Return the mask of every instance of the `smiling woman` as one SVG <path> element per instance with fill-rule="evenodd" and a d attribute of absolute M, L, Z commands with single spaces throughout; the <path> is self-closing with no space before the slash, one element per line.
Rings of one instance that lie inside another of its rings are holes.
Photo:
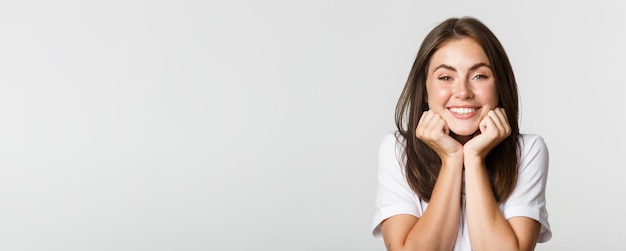
<path fill-rule="evenodd" d="M 548 166 L 548 151 L 543 139 L 539 135 L 520 134 L 518 123 L 518 93 L 514 74 L 504 49 L 494 34 L 479 20 L 469 17 L 448 19 L 433 29 L 424 39 L 396 108 L 397 132 L 387 135 L 381 144 L 379 154 L 378 189 L 372 235 L 383 239 L 388 250 L 533 250 L 537 242 L 547 242 L 552 236 L 547 217 L 545 194 Z"/>
<path fill-rule="evenodd" d="M 490 111 L 495 109 L 498 105 L 498 99 L 496 91 L 496 86 L 489 60 L 482 50 L 480 45 L 472 38 L 460 38 L 445 42 L 432 56 L 427 75 L 426 86 L 428 96 L 427 103 L 432 112 L 441 115 L 444 120 L 450 122 L 446 125 L 456 134 L 461 143 L 465 143 L 476 131 L 481 120 Z"/>

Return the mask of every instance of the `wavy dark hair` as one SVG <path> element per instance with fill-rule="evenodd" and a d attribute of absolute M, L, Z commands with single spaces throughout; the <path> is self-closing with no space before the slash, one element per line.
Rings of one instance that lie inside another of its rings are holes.
<path fill-rule="evenodd" d="M 427 71 L 431 57 L 445 41 L 464 38 L 470 38 L 474 40 L 481 46 L 488 58 L 493 70 L 499 102 L 498 106 L 504 108 L 511 128 L 511 134 L 492 150 L 486 158 L 485 162 L 492 190 L 498 203 L 505 201 L 510 195 L 514 188 L 517 180 L 519 161 L 519 135 L 518 116 L 519 110 L 517 85 L 512 68 L 507 55 L 501 43 L 488 27 L 476 18 L 470 17 L 450 18 L 444 21 L 431 30 L 424 39 L 420 47 L 406 83 L 396 106 L 395 121 L 399 134 L 403 136 L 405 144 L 404 161 L 406 178 L 412 189 L 416 193 L 424 200 L 429 201 L 442 164 L 438 155 L 423 142 L 416 137 L 415 130 L 422 113 L 428 110 L 426 86 Z"/>

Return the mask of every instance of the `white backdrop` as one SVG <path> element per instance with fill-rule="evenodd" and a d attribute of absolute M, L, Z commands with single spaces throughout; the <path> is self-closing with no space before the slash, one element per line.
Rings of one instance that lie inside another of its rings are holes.
<path fill-rule="evenodd" d="M 483 20 L 502 41 L 516 71 L 522 102 L 521 131 L 543 135 L 550 149 L 551 165 L 548 187 L 548 206 L 554 237 L 550 242 L 538 245 L 537 250 L 612 250 L 623 246 L 626 183 L 623 158 L 626 138 L 623 106 L 624 98 L 625 19 L 618 1 L 595 1 L 589 3 L 530 1 L 507 3 L 500 1 L 262 1 L 16 1 L 0 3 L 0 250 L 385 250 L 382 242 L 370 236 L 376 188 L 376 162 L 378 145 L 384 134 L 394 130 L 393 116 L 395 104 L 424 34 L 447 17 L 470 15 Z"/>

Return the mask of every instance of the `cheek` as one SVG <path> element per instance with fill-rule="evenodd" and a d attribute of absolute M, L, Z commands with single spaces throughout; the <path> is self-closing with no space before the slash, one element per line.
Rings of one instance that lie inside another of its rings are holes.
<path fill-rule="evenodd" d="M 495 86 L 491 87 L 479 88 L 476 92 L 477 96 L 480 96 L 483 103 L 487 105 L 492 109 L 497 107 L 499 103 L 498 95 L 496 89 L 495 91 Z"/>
<path fill-rule="evenodd" d="M 428 95 L 427 97 L 428 103 L 432 106 L 430 107 L 446 103 L 450 97 L 451 96 L 451 92 L 450 88 L 438 87 L 440 88 L 428 88 L 427 91 Z"/>

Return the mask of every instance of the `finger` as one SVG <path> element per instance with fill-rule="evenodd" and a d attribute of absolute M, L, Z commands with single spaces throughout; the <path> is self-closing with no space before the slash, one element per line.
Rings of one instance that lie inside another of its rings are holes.
<path fill-rule="evenodd" d="M 423 127 L 425 123 L 427 115 L 428 115 L 428 111 L 423 111 L 421 115 L 419 120 L 418 121 L 417 127 L 418 129 Z"/>
<path fill-rule="evenodd" d="M 494 113 L 493 111 L 489 111 L 486 117 L 481 121 L 480 126 L 481 133 L 491 134 L 493 132 L 498 130 L 496 123 L 494 120 Z"/>
<path fill-rule="evenodd" d="M 492 120 L 495 127 L 494 129 L 500 133 L 503 132 L 504 128 L 501 118 L 499 115 L 499 111 L 496 110 L 499 108 L 495 108 L 497 109 L 490 111 L 488 115 L 491 119 Z"/>
<path fill-rule="evenodd" d="M 417 134 L 418 138 L 425 140 L 435 140 L 443 134 L 447 134 L 447 128 L 445 120 L 438 114 L 433 112 L 429 112 L 424 115 L 420 122 L 419 128 Z"/>
<path fill-rule="evenodd" d="M 441 136 L 441 134 L 448 134 L 447 131 L 447 125 L 445 120 L 438 115 L 436 115 L 434 120 L 433 118 L 432 128 L 433 136 Z"/>
<path fill-rule="evenodd" d="M 427 131 L 426 132 L 432 131 L 435 127 L 436 129 L 436 124 L 437 124 L 440 118 L 439 117 L 436 113 L 430 111 L 425 119 L 424 125 L 425 127 L 423 128 Z"/>
<path fill-rule="evenodd" d="M 497 119 L 497 120 L 500 124 L 504 124 L 505 121 L 507 121 L 506 117 L 506 113 L 505 115 L 503 108 L 497 108 L 495 109 L 494 110 L 494 114 Z"/>
<path fill-rule="evenodd" d="M 504 108 L 500 107 L 498 107 L 498 112 L 502 114 L 504 117 L 505 118 L 507 118 L 506 114 L 506 110 Z"/>
<path fill-rule="evenodd" d="M 500 118 L 505 130 L 505 133 L 507 136 L 511 134 L 511 127 L 507 116 L 506 111 L 504 108 L 500 108 L 499 111 L 500 111 L 499 116 L 500 114 Z"/>
<path fill-rule="evenodd" d="M 423 136 L 426 131 L 427 130 L 429 121 L 431 117 L 431 112 L 427 111 L 424 111 L 421 116 L 416 129 L 416 136 L 421 137 Z"/>
<path fill-rule="evenodd" d="M 506 115 L 506 111 L 502 108 L 497 108 L 494 112 L 497 118 L 497 124 L 499 128 L 499 132 L 500 130 L 504 135 L 508 136 L 510 134 L 511 130 L 510 125 L 508 121 L 508 119 Z"/>

